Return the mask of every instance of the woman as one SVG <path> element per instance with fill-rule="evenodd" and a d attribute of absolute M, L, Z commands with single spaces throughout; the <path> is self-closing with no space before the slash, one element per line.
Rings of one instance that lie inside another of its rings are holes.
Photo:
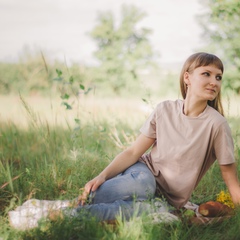
<path fill-rule="evenodd" d="M 91 205 L 84 207 L 91 210 L 93 214 L 103 220 L 114 218 L 119 212 L 119 206 L 125 206 L 125 209 L 131 209 L 132 201 L 142 201 L 156 196 L 164 197 L 168 203 L 176 208 L 180 208 L 185 205 L 201 179 L 217 158 L 221 170 L 222 176 L 230 192 L 234 204 L 240 204 L 240 190 L 234 158 L 234 146 L 229 126 L 223 115 L 223 110 L 221 100 L 221 87 L 224 68 L 221 60 L 217 56 L 202 52 L 192 55 L 188 58 L 183 66 L 180 77 L 180 84 L 182 95 L 184 100 L 166 101 L 159 104 L 142 127 L 140 135 L 130 147 L 118 155 L 100 174 L 85 185 L 84 192 L 79 198 L 79 209 L 82 209 L 90 193 Z M 150 148 L 150 153 L 144 153 Z"/>
<path fill-rule="evenodd" d="M 83 193 L 78 199 L 78 206 L 72 210 L 70 214 L 80 218 L 89 214 L 94 216 L 99 220 L 114 220 L 119 214 L 128 220 L 133 214 L 152 213 L 154 210 L 146 200 L 159 197 L 163 200 L 156 211 L 165 212 L 172 206 L 178 209 L 185 205 L 201 179 L 217 158 L 222 175 L 235 205 L 240 204 L 240 189 L 236 171 L 234 156 L 234 145 L 229 126 L 223 115 L 223 110 L 221 100 L 221 91 L 222 77 L 224 70 L 221 60 L 214 55 L 202 52 L 192 55 L 188 58 L 183 66 L 180 77 L 180 84 L 183 100 L 165 101 L 159 104 L 141 128 L 141 133 L 133 144 L 119 155 L 97 176 L 86 184 Z"/>

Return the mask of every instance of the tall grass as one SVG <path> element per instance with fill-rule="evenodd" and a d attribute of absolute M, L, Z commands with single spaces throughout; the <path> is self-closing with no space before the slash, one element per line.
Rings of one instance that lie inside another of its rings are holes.
<path fill-rule="evenodd" d="M 108 119 L 106 112 L 99 113 L 99 117 L 94 116 L 84 120 L 75 130 L 68 123 L 66 127 L 57 126 L 41 120 L 31 107 L 23 99 L 22 103 L 29 115 L 28 127 L 22 128 L 11 122 L 0 122 L 0 227 L 0 238 L 7 239 L 135 239 L 159 239 L 237 239 L 240 234 L 239 228 L 240 222 L 240 215 L 239 211 L 230 220 L 215 224 L 203 226 L 191 226 L 184 222 L 179 222 L 171 224 L 152 224 L 147 215 L 140 218 L 135 217 L 129 222 L 120 222 L 118 226 L 100 224 L 93 219 L 85 222 L 80 222 L 76 219 L 66 219 L 52 223 L 44 223 L 38 228 L 23 232 L 19 232 L 10 228 L 8 224 L 7 212 L 31 198 L 46 199 L 72 199 L 79 195 L 80 189 L 90 179 L 98 174 L 112 159 L 116 154 L 129 145 L 138 133 L 141 122 L 145 115 L 134 122 L 124 119 L 131 114 L 126 112 L 122 116 L 116 114 L 120 109 L 111 112 L 118 120 Z M 203 179 L 190 200 L 197 203 L 215 199 L 217 193 L 226 188 L 221 176 L 218 165 L 216 163 Z M 239 117 L 229 118 L 233 134 L 236 148 L 235 155 L 238 163 L 240 159 L 240 152 Z"/>

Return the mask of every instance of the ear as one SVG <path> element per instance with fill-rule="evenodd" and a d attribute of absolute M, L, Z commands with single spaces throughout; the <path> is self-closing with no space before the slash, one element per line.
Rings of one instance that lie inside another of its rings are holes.
<path fill-rule="evenodd" d="M 184 81 L 187 86 L 190 85 L 190 76 L 189 72 L 185 72 L 184 75 Z"/>

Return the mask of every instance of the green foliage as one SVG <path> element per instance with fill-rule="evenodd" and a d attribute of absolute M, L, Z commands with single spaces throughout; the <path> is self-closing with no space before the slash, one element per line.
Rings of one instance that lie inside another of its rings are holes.
<path fill-rule="evenodd" d="M 240 2 L 235 0 L 223 0 L 219 1 L 213 0 L 207 0 L 202 2 L 208 10 L 205 14 L 201 15 L 199 19 L 202 26 L 205 31 L 203 36 L 205 40 L 208 38 L 211 45 L 207 48 L 212 50 L 210 51 L 217 52 L 221 56 L 225 63 L 228 69 L 224 78 L 224 88 L 233 90 L 240 95 L 240 40 Z"/>
<path fill-rule="evenodd" d="M 52 88 L 52 78 L 54 73 L 52 69 L 47 66 L 45 58 L 42 53 L 37 54 L 35 53 L 30 53 L 29 51 L 25 51 L 23 56 L 20 59 L 18 63 L 0 63 L 0 93 L 6 94 L 13 93 L 26 93 L 30 94 L 35 93 L 41 91 L 45 91 Z"/>
<path fill-rule="evenodd" d="M 69 67 L 64 63 L 56 61 L 53 62 L 49 60 L 41 53 L 28 52 L 24 52 L 22 57 L 18 63 L 0 63 L 0 94 L 16 94 L 20 93 L 24 95 L 55 95 L 62 91 L 66 88 L 71 89 L 66 85 L 71 85 L 72 89 L 79 93 L 90 91 L 90 89 L 82 89 L 82 86 L 93 85 L 93 75 L 90 68 L 74 63 Z"/>
<path fill-rule="evenodd" d="M 80 83 L 75 81 L 74 77 L 71 74 L 66 81 L 64 77 L 63 78 L 63 73 L 61 70 L 57 69 L 56 70 L 57 76 L 58 77 L 53 79 L 59 83 L 59 86 L 58 86 L 61 96 L 60 96 L 63 101 L 62 100 L 62 105 L 64 105 L 65 106 L 67 110 L 69 110 L 73 109 L 73 106 L 75 102 L 79 103 L 79 95 L 82 94 L 87 94 L 93 89 L 90 87 L 86 90 L 84 85 Z M 72 102 L 70 104 L 69 102 L 72 98 Z"/>
<path fill-rule="evenodd" d="M 7 94 L 12 91 L 13 88 L 17 88 L 20 87 L 20 83 L 22 82 L 19 78 L 18 64 L 2 63 L 0 63 L 0 92 L 4 94 Z"/>
<path fill-rule="evenodd" d="M 85 183 L 89 179 L 96 175 L 108 162 L 116 148 L 113 142 L 104 138 L 104 134 L 109 134 L 104 126 L 105 132 L 100 131 L 99 128 L 92 126 L 86 126 L 81 129 L 76 129 L 73 134 L 71 129 L 53 128 L 46 126 L 37 127 L 31 125 L 27 131 L 19 129 L 13 125 L 9 126 L 1 123 L 0 174 L 0 194 L 1 208 L 8 205 L 10 200 L 15 197 L 16 205 L 29 198 L 34 197 L 41 199 L 52 199 L 61 198 L 64 194 L 64 198 L 73 198 L 77 196 L 79 190 Z"/>
<path fill-rule="evenodd" d="M 99 61 L 100 65 L 96 79 L 99 82 L 108 83 L 114 91 L 114 92 L 119 94 L 129 83 L 136 82 L 136 87 L 139 82 L 138 70 L 145 68 L 153 63 L 154 53 L 148 38 L 152 30 L 145 28 L 139 28 L 138 25 L 141 20 L 145 17 L 145 13 L 133 6 L 123 6 L 121 12 L 121 17 L 120 22 L 116 20 L 111 12 L 104 12 L 99 14 L 98 19 L 98 23 L 91 32 L 90 36 L 94 39 L 97 44 L 98 48 L 95 54 L 96 57 Z"/>

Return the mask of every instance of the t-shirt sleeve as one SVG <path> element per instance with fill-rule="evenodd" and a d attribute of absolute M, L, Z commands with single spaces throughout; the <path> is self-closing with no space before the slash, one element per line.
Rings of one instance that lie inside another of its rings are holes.
<path fill-rule="evenodd" d="M 224 123 L 220 125 L 214 141 L 214 148 L 216 156 L 217 159 L 220 165 L 222 165 L 231 164 L 235 162 L 234 153 L 234 145 L 232 136 L 230 128 L 227 122 L 224 122 Z"/>
<path fill-rule="evenodd" d="M 140 129 L 140 132 L 146 136 L 152 138 L 156 138 L 156 116 L 157 108 L 155 108 L 155 109 L 150 115 L 146 121 Z"/>

